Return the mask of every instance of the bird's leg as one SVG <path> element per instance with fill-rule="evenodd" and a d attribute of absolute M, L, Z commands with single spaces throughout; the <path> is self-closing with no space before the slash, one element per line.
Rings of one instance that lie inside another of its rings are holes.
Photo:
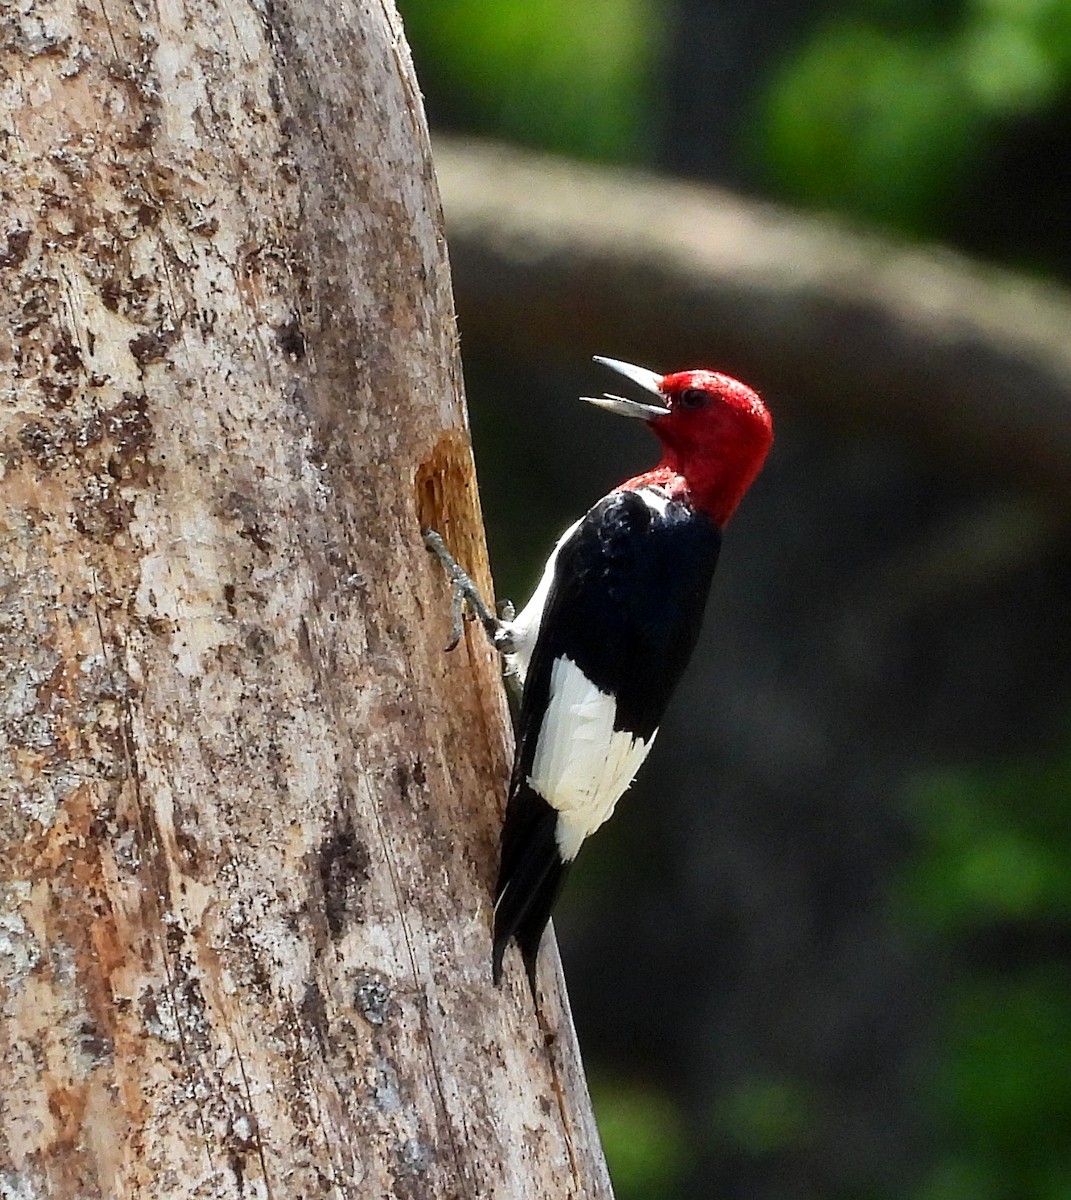
<path fill-rule="evenodd" d="M 512 604 L 507 601 L 501 607 L 501 616 L 497 617 L 491 611 L 473 580 L 460 566 L 447 549 L 441 536 L 434 530 L 428 529 L 423 531 L 424 543 L 428 550 L 437 556 L 449 578 L 453 589 L 452 616 L 452 639 L 446 649 L 453 650 L 457 645 L 462 635 L 464 614 L 466 605 L 481 623 L 494 648 L 503 656 L 511 654 L 514 648 L 512 631 L 509 623 L 515 614 Z"/>
<path fill-rule="evenodd" d="M 502 676 L 506 691 L 511 720 L 516 735 L 518 726 L 521 703 L 523 696 L 523 683 L 514 654 L 515 644 L 512 623 L 516 615 L 515 607 L 511 601 L 505 600 L 499 604 L 500 631 L 495 644 L 502 657 Z"/>

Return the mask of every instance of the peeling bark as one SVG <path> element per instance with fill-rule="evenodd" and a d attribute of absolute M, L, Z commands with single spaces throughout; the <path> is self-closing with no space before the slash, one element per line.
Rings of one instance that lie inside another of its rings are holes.
<path fill-rule="evenodd" d="M 547 1046 L 516 963 L 501 992 L 489 984 L 490 886 L 509 747 L 497 667 L 478 630 L 448 657 L 449 595 L 418 534 L 427 522 L 488 582 L 461 390 L 447 262 L 422 110 L 398 21 L 390 4 L 179 0 L 82 6 L 71 0 L 27 0 L 0 22 L 3 224 L 0 228 L 2 531 L 0 538 L 0 1072 L 0 1192 L 27 1197 L 553 1197 L 610 1195 L 554 955 L 545 955 Z"/>

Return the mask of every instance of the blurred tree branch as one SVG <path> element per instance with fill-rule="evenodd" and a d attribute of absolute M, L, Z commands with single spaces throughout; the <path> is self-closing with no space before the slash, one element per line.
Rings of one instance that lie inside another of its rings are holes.
<path fill-rule="evenodd" d="M 1057 500 L 1071 490 L 1071 296 L 1056 286 L 984 266 L 944 249 L 903 245 L 818 217 L 806 216 L 710 187 L 681 183 L 638 172 L 594 167 L 496 145 L 443 138 L 436 143 L 436 160 L 447 214 L 455 288 L 466 347 L 509 347 L 512 358 L 584 356 L 596 351 L 656 366 L 708 363 L 741 375 L 769 396 L 781 412 L 807 409 L 836 419 L 886 423 L 940 455 L 1001 475 Z"/>

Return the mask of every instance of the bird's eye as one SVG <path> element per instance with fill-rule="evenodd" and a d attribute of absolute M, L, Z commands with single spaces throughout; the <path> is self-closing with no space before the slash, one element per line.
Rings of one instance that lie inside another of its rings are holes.
<path fill-rule="evenodd" d="M 685 409 L 697 409 L 702 407 L 707 403 L 709 398 L 707 393 L 703 390 L 698 388 L 687 388 L 682 391 L 678 397 L 678 407 Z"/>

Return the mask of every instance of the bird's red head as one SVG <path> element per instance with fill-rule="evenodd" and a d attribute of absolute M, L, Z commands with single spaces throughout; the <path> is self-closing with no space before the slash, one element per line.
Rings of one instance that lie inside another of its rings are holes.
<path fill-rule="evenodd" d="M 687 493 L 692 503 L 707 512 L 719 525 L 725 525 L 761 468 L 773 441 L 772 420 L 760 397 L 750 388 L 729 376 L 708 370 L 692 370 L 663 375 L 611 359 L 595 359 L 623 374 L 659 398 L 658 405 L 643 404 L 613 395 L 586 399 L 613 412 L 646 420 L 663 445 L 663 457 L 657 469 L 629 483 L 661 483 L 673 494 Z"/>

